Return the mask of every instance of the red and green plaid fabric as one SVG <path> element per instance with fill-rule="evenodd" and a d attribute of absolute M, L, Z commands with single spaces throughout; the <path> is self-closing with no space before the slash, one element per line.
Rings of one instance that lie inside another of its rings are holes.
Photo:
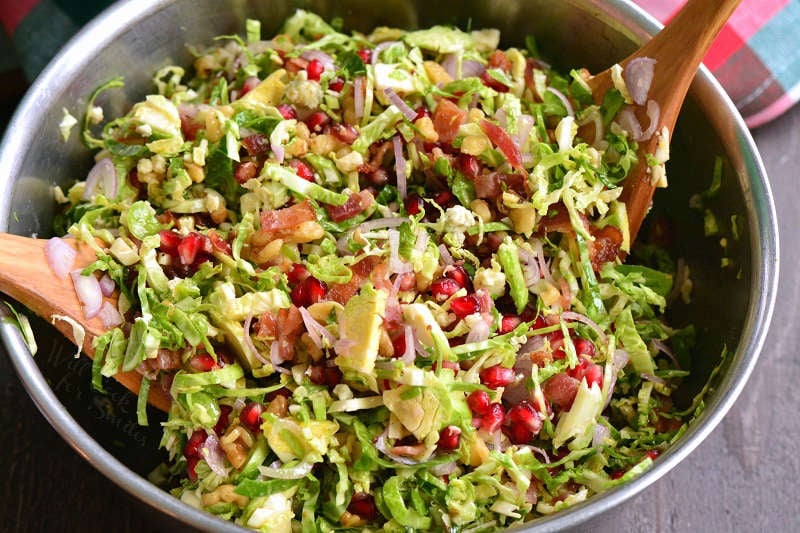
<path fill-rule="evenodd" d="M 756 127 L 773 119 L 791 107 L 800 97 L 800 0 L 743 0 L 705 58 L 705 63 L 726 89 L 750 127 Z M 16 66 L 9 58 L 9 54 L 15 53 L 17 64 L 31 80 L 47 63 L 63 43 L 94 15 L 113 1 L 106 0 L 0 0 L 0 22 L 6 34 L 6 39 L 0 38 L 0 73 Z M 663 22 L 668 21 L 686 0 L 633 0 L 641 7 Z"/>

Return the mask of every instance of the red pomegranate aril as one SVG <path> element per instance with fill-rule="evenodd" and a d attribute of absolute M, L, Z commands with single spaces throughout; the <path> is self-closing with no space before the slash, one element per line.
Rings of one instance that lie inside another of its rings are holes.
<path fill-rule="evenodd" d="M 500 403 L 492 403 L 489 407 L 488 412 L 480 418 L 480 429 L 492 433 L 498 430 L 504 422 L 505 416 L 505 411 L 503 407 Z"/>
<path fill-rule="evenodd" d="M 230 423 L 230 419 L 229 418 L 232 411 L 232 407 L 228 405 L 220 405 L 220 415 L 217 422 L 213 428 L 216 434 L 221 436 L 227 429 Z"/>
<path fill-rule="evenodd" d="M 198 233 L 191 233 L 181 239 L 177 250 L 182 264 L 187 265 L 192 265 L 196 262 L 199 253 L 205 249 L 205 237 Z"/>
<path fill-rule="evenodd" d="M 295 287 L 291 292 L 291 299 L 295 306 L 300 307 L 307 307 L 324 299 L 327 293 L 327 285 L 323 282 L 311 276 L 309 276 Z"/>
<path fill-rule="evenodd" d="M 309 165 L 303 161 L 298 159 L 294 159 L 288 162 L 289 166 L 293 168 L 298 176 L 305 180 L 313 183 L 315 180 L 313 169 Z"/>
<path fill-rule="evenodd" d="M 253 161 L 247 161 L 236 164 L 234 172 L 234 177 L 238 184 L 244 184 L 258 175 L 258 167 Z"/>
<path fill-rule="evenodd" d="M 377 518 L 378 512 L 373 496 L 369 494 L 361 492 L 353 493 L 350 503 L 348 504 L 347 511 L 369 522 L 373 521 Z"/>
<path fill-rule="evenodd" d="M 583 374 L 583 378 L 586 380 L 587 386 L 591 388 L 593 385 L 597 385 L 598 387 L 602 387 L 603 379 L 603 369 L 598 365 L 593 363 L 589 363 L 586 368 Z"/>
<path fill-rule="evenodd" d="M 590 340 L 582 338 L 573 339 L 573 343 L 577 354 L 580 355 L 585 355 L 591 358 L 595 355 L 595 345 Z"/>
<path fill-rule="evenodd" d="M 430 290 L 432 295 L 437 301 L 442 302 L 457 292 L 461 287 L 456 281 L 449 278 L 438 278 L 431 283 Z"/>
<path fill-rule="evenodd" d="M 324 128 L 328 125 L 330 121 L 330 117 L 326 113 L 322 111 L 315 111 L 304 120 L 310 131 L 317 133 L 322 132 Z"/>
<path fill-rule="evenodd" d="M 480 164 L 477 158 L 473 155 L 461 153 L 458 157 L 458 166 L 462 173 L 468 178 L 473 179 L 480 173 Z"/>
<path fill-rule="evenodd" d="M 255 433 L 259 433 L 262 422 L 261 416 L 265 409 L 264 405 L 259 402 L 250 402 L 242 409 L 239 415 L 239 419 L 241 424 L 252 432 Z"/>
<path fill-rule="evenodd" d="M 655 460 L 660 454 L 661 453 L 657 450 L 649 450 L 644 454 L 652 460 Z"/>
<path fill-rule="evenodd" d="M 303 264 L 299 263 L 294 263 L 291 268 L 287 274 L 287 278 L 289 283 L 294 284 L 298 283 L 304 280 L 310 275 L 307 268 Z"/>
<path fill-rule="evenodd" d="M 176 254 L 182 237 L 176 232 L 171 230 L 162 230 L 159 232 L 160 240 L 160 250 L 171 255 L 175 255 Z"/>
<path fill-rule="evenodd" d="M 509 368 L 499 365 L 495 365 L 484 369 L 480 373 L 480 382 L 491 389 L 495 389 L 509 385 L 515 380 L 515 373 L 513 368 Z"/>
<path fill-rule="evenodd" d="M 403 356 L 405 352 L 406 348 L 406 341 L 405 336 L 401 330 L 401 333 L 392 339 L 393 353 L 393 357 L 397 358 Z"/>
<path fill-rule="evenodd" d="M 421 197 L 417 193 L 412 193 L 407 196 L 404 202 L 406 212 L 410 215 L 416 215 L 420 213 L 424 207 L 424 203 Z"/>
<path fill-rule="evenodd" d="M 469 315 L 473 314 L 479 311 L 480 305 L 474 294 L 469 294 L 467 295 L 453 299 L 450 303 L 450 310 L 460 319 L 462 319 Z"/>
<path fill-rule="evenodd" d="M 194 431 L 187 441 L 183 449 L 183 455 L 188 459 L 199 456 L 200 452 L 199 449 L 207 439 L 207 432 L 203 429 L 199 429 Z"/>
<path fill-rule="evenodd" d="M 528 401 L 524 400 L 510 409 L 508 410 L 507 417 L 512 426 L 515 425 L 520 425 L 526 427 L 533 435 L 539 432 L 542 426 L 542 421 L 534 407 L 528 402 Z"/>
<path fill-rule="evenodd" d="M 344 84 L 344 79 L 340 77 L 337 77 L 329 82 L 328 88 L 333 91 L 337 92 L 341 92 L 343 88 Z"/>
<path fill-rule="evenodd" d="M 196 468 L 197 464 L 201 458 L 198 454 L 187 459 L 187 477 L 192 481 L 197 481 L 198 477 L 196 472 Z"/>
<path fill-rule="evenodd" d="M 214 369 L 217 365 L 213 358 L 210 354 L 206 353 L 201 353 L 194 356 L 190 359 L 189 364 L 192 368 L 201 372 L 207 372 Z"/>
<path fill-rule="evenodd" d="M 209 230 L 208 235 L 213 250 L 227 255 L 231 255 L 232 253 L 231 245 L 215 230 Z"/>
<path fill-rule="evenodd" d="M 247 78 L 244 82 L 241 90 L 239 96 L 241 97 L 245 95 L 252 90 L 259 84 L 261 80 L 258 77 L 252 76 Z"/>
<path fill-rule="evenodd" d="M 535 318 L 532 328 L 534 330 L 538 330 L 547 327 L 548 325 L 546 321 L 543 316 L 540 315 Z M 523 314 L 525 314 L 524 311 Z"/>
<path fill-rule="evenodd" d="M 437 447 L 442 450 L 449 451 L 458 449 L 460 442 L 461 428 L 451 425 L 442 429 L 439 434 L 439 438 L 437 442 Z"/>
<path fill-rule="evenodd" d="M 268 137 L 259 133 L 245 136 L 241 141 L 242 145 L 248 153 L 249 155 L 254 156 L 263 155 L 267 153 L 270 148 L 270 142 Z"/>
<path fill-rule="evenodd" d="M 288 104 L 278 104 L 277 109 L 283 118 L 287 120 L 293 119 L 297 119 L 298 117 L 296 110 L 292 106 Z"/>
<path fill-rule="evenodd" d="M 512 444 L 516 444 L 518 445 L 530 443 L 534 436 L 534 433 L 524 425 L 516 424 L 512 424 L 511 426 L 507 426 L 504 430 Z"/>
<path fill-rule="evenodd" d="M 454 194 L 450 191 L 442 191 L 433 196 L 434 201 L 440 206 L 444 208 L 454 206 Z"/>
<path fill-rule="evenodd" d="M 447 267 L 444 272 L 445 277 L 454 281 L 461 287 L 467 289 L 468 292 L 472 292 L 472 282 L 466 270 L 460 265 L 453 265 Z"/>
<path fill-rule="evenodd" d="M 337 138 L 337 139 L 346 144 L 351 144 L 359 137 L 359 133 L 353 125 L 337 123 L 331 127 L 331 134 Z"/>
<path fill-rule="evenodd" d="M 553 376 L 543 383 L 542 390 L 546 400 L 552 405 L 556 405 L 563 410 L 567 410 L 571 407 L 577 392 L 580 381 L 563 372 Z"/>
<path fill-rule="evenodd" d="M 520 316 L 514 315 L 504 315 L 501 319 L 499 330 L 499 334 L 504 334 L 508 333 L 512 331 L 523 322 Z"/>
<path fill-rule="evenodd" d="M 621 478 L 625 473 L 625 471 L 621 470 L 616 470 L 618 471 L 611 472 L 609 475 L 610 479 L 615 480 Z"/>
<path fill-rule="evenodd" d="M 468 395 L 467 400 L 468 405 L 473 413 L 480 416 L 486 415 L 489 411 L 491 402 L 488 393 L 482 390 L 476 390 Z"/>
<path fill-rule="evenodd" d="M 415 120 L 418 120 L 425 117 L 431 117 L 431 113 L 429 109 L 425 106 L 420 106 L 414 111 L 416 111 L 416 115 Z"/>
<path fill-rule="evenodd" d="M 372 50 L 368 49 L 361 49 L 356 52 L 357 54 L 362 60 L 365 64 L 367 63 L 371 63 L 372 54 Z"/>
<path fill-rule="evenodd" d="M 315 59 L 311 59 L 306 67 L 307 77 L 310 80 L 315 81 L 319 81 L 321 76 L 325 69 L 323 64 L 319 60 Z"/>

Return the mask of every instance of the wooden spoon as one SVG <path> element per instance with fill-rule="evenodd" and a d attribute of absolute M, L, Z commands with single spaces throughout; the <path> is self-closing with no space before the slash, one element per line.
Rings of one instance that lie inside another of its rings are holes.
<path fill-rule="evenodd" d="M 647 156 L 655 154 L 659 138 L 658 134 L 665 126 L 671 138 L 677 117 L 686 94 L 703 58 L 716 37 L 741 0 L 689 0 L 667 26 L 637 51 L 619 63 L 624 68 L 636 58 L 650 58 L 656 60 L 654 77 L 647 97 L 660 105 L 660 115 L 654 136 L 639 143 L 637 164 L 631 171 L 625 182 L 621 199 L 625 202 L 629 219 L 630 237 L 633 242 L 650 207 L 655 187 L 648 171 Z M 608 90 L 614 86 L 610 68 L 592 77 L 589 81 L 595 103 L 601 103 Z M 645 106 L 635 106 L 637 116 L 642 124 L 649 124 L 645 115 Z"/>
<path fill-rule="evenodd" d="M 52 318 L 56 316 L 65 316 L 83 325 L 86 333 L 81 350 L 91 358 L 94 354 L 92 341 L 106 330 L 99 318 L 86 319 L 72 283 L 69 278 L 59 279 L 49 266 L 44 251 L 46 240 L 29 238 L 0 232 L 0 248 L 3 252 L 0 256 L 0 291 L 22 303 L 38 315 L 49 321 L 66 337 L 76 344 L 72 326 L 66 321 Z M 65 239 L 78 253 L 73 269 L 81 269 L 96 260 L 95 252 L 90 246 L 75 239 Z M 149 403 L 163 411 L 168 411 L 171 403 L 171 396 L 154 386 L 150 390 L 148 398 Z M 135 372 L 120 372 L 114 378 L 137 395 L 141 384 L 141 375 Z M 116 295 L 106 299 L 116 304 Z"/>

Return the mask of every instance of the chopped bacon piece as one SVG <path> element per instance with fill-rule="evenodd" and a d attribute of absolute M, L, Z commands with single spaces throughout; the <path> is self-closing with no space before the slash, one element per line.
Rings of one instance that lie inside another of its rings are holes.
<path fill-rule="evenodd" d="M 509 72 L 512 66 L 511 62 L 506 55 L 502 50 L 495 50 L 489 57 L 488 62 L 489 68 L 498 68 L 505 72 Z"/>
<path fill-rule="evenodd" d="M 589 243 L 589 252 L 593 270 L 599 271 L 606 262 L 616 259 L 620 252 L 620 248 L 622 244 L 622 232 L 617 228 L 610 225 L 600 229 L 592 228 L 591 233 L 596 239 Z"/>
<path fill-rule="evenodd" d="M 377 256 L 368 256 L 350 267 L 352 274 L 350 281 L 346 283 L 335 283 L 329 284 L 328 289 L 327 298 L 343 305 L 353 296 L 354 296 L 369 277 L 371 273 L 381 261 Z"/>
<path fill-rule="evenodd" d="M 474 182 L 476 195 L 478 198 L 493 199 L 498 198 L 502 191 L 501 184 L 498 173 L 493 172 L 488 174 L 481 174 L 475 177 Z"/>
<path fill-rule="evenodd" d="M 542 391 L 547 401 L 552 405 L 557 405 L 563 410 L 567 410 L 571 407 L 577 392 L 580 382 L 576 379 L 563 372 L 553 376 L 543 383 L 542 387 Z"/>
<path fill-rule="evenodd" d="M 254 332 L 255 336 L 261 338 L 271 340 L 278 343 L 278 358 L 280 362 L 291 360 L 294 356 L 294 347 L 299 336 L 303 330 L 303 324 L 302 317 L 299 311 L 296 307 L 292 306 L 287 309 L 280 309 L 276 315 L 268 311 L 262 314 L 255 323 Z"/>
<path fill-rule="evenodd" d="M 316 220 L 316 213 L 308 200 L 292 206 L 275 210 L 261 212 L 261 230 L 266 231 L 272 231 L 292 228 L 296 227 L 305 222 Z"/>
<path fill-rule="evenodd" d="M 503 154 L 511 166 L 516 169 L 525 172 L 522 163 L 522 157 L 518 147 L 514 143 L 508 133 L 501 127 L 485 119 L 480 122 L 481 128 L 490 140 Z"/>
<path fill-rule="evenodd" d="M 341 222 L 349 219 L 361 213 L 373 204 L 374 199 L 371 193 L 367 190 L 363 190 L 358 193 L 352 193 L 346 203 L 340 206 L 327 205 L 326 208 L 332 221 L 337 222 Z"/>
<path fill-rule="evenodd" d="M 446 99 L 441 99 L 438 103 L 433 116 L 434 127 L 439 136 L 439 141 L 445 143 L 450 144 L 455 139 L 460 127 L 466 120 L 467 116 L 467 112 L 459 107 L 454 103 Z"/>

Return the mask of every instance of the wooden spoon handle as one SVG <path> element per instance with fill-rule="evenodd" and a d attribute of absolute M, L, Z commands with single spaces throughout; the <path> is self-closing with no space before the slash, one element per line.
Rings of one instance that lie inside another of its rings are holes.
<path fill-rule="evenodd" d="M 0 291 L 23 304 L 36 314 L 53 324 L 63 335 L 76 345 L 72 325 L 66 321 L 52 318 L 56 316 L 66 316 L 83 325 L 86 333 L 81 350 L 92 359 L 94 355 L 93 340 L 106 330 L 99 318 L 86 319 L 70 278 L 59 279 L 49 266 L 44 251 L 47 240 L 28 238 L 0 232 L 0 248 L 4 251 L 0 256 Z M 65 239 L 78 253 L 75 263 L 75 268 L 85 267 L 96 259 L 95 251 L 86 244 L 75 239 Z M 138 394 L 141 383 L 141 375 L 135 372 L 122 372 L 113 377 L 134 393 Z M 162 391 L 152 388 L 148 397 L 149 403 L 164 411 L 168 411 L 171 401 L 170 397 Z"/>

